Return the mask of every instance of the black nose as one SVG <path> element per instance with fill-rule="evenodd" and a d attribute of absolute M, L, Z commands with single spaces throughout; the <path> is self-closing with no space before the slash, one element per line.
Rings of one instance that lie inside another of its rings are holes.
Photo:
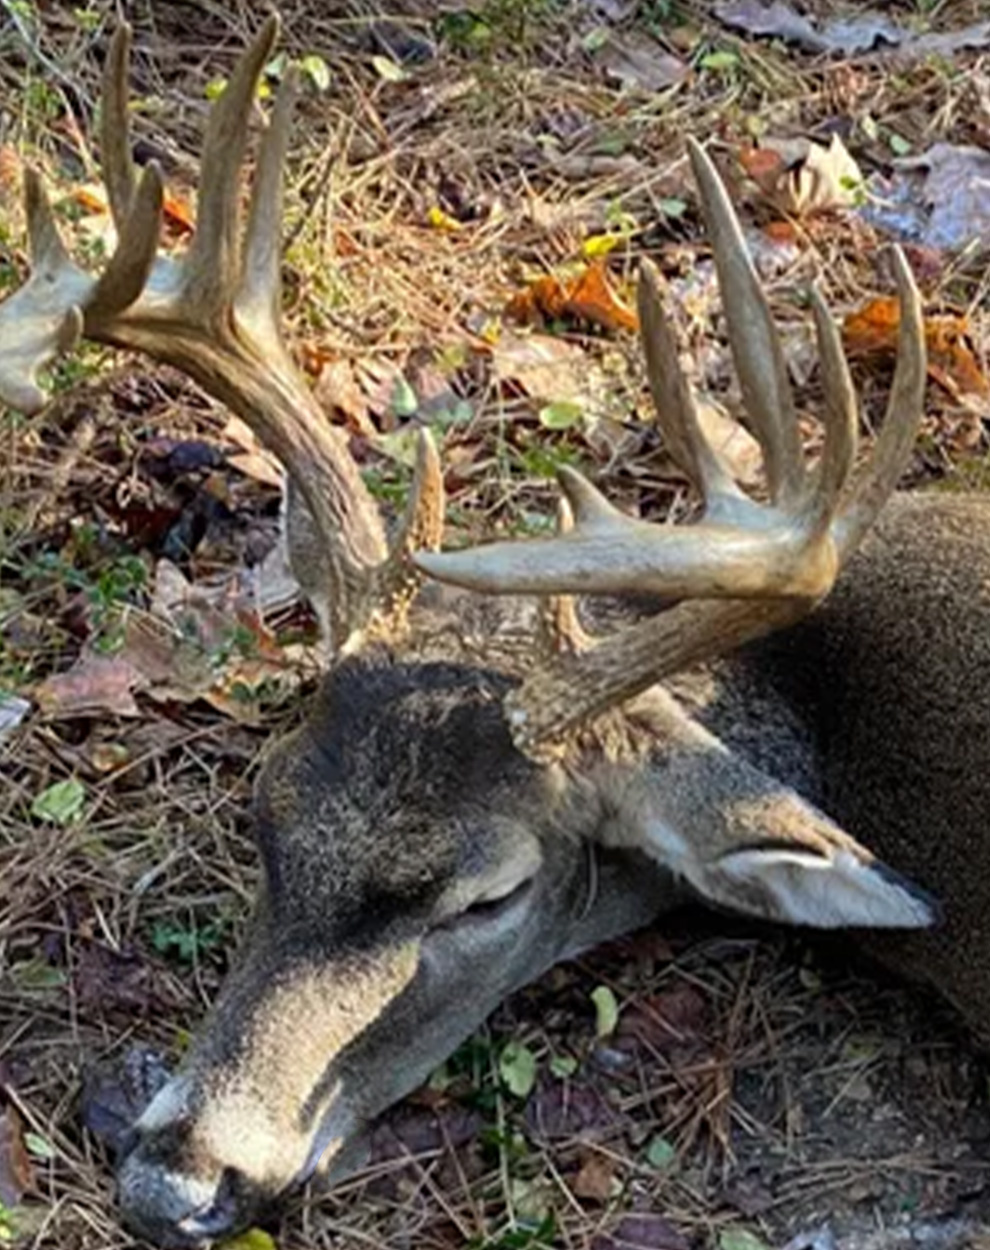
<path fill-rule="evenodd" d="M 239 1202 L 240 1178 L 229 1168 L 223 1173 L 218 1183 L 193 1175 L 170 1170 L 159 1161 L 148 1157 L 139 1145 L 121 1161 L 117 1177 L 122 1220 L 131 1231 L 159 1246 L 183 1250 L 235 1231 L 246 1223 L 250 1214 L 248 1204 Z"/>

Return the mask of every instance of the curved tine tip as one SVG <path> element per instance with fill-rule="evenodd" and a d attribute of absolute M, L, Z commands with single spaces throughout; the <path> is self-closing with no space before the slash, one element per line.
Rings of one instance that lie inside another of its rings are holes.
<path fill-rule="evenodd" d="M 921 296 L 913 271 L 902 248 L 895 244 L 892 249 L 895 280 L 899 299 L 905 303 L 910 302 L 917 305 L 920 313 Z"/>
<path fill-rule="evenodd" d="M 690 135 L 686 138 L 685 143 L 696 182 L 703 187 L 705 183 L 714 179 L 721 184 L 721 179 L 712 159 L 705 148 L 697 139 Z"/>
<path fill-rule="evenodd" d="M 557 473 L 558 483 L 568 503 L 572 509 L 577 525 L 599 522 L 610 521 L 619 514 L 618 510 L 593 486 L 589 480 L 576 470 L 568 466 L 562 466 Z"/>

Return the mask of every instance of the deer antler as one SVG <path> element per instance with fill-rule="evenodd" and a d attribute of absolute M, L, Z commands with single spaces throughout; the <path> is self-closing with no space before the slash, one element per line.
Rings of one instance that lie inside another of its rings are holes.
<path fill-rule="evenodd" d="M 443 516 L 442 487 L 435 450 L 424 435 L 408 514 L 390 551 L 380 516 L 347 449 L 345 436 L 327 422 L 284 346 L 279 325 L 283 169 L 295 89 L 291 72 L 282 85 L 271 122 L 261 143 L 246 229 L 241 230 L 240 183 L 256 86 L 278 33 L 278 19 L 271 17 L 240 61 L 211 113 L 202 154 L 202 184 L 196 234 L 185 256 L 176 261 L 157 254 L 162 202 L 162 176 L 152 163 L 137 180 L 131 161 L 126 85 L 131 34 L 125 25 L 116 30 L 105 69 L 102 104 L 102 150 L 109 201 L 119 241 L 101 276 L 94 278 L 73 264 L 62 244 L 40 179 L 29 172 L 26 193 L 32 273 L 26 284 L 0 307 L 0 400 L 30 412 L 45 402 L 37 383 L 38 370 L 82 336 L 101 343 L 137 350 L 180 369 L 241 416 L 280 460 L 303 496 L 322 550 L 320 587 L 309 582 L 332 647 L 338 649 L 375 616 L 402 606 L 415 573 L 409 557 L 413 547 L 439 545 Z"/>
<path fill-rule="evenodd" d="M 558 478 L 577 520 L 572 530 L 547 540 L 493 544 L 460 552 L 418 555 L 417 563 L 433 577 L 496 593 L 651 592 L 690 601 L 601 641 L 579 655 L 564 654 L 538 670 L 508 697 L 507 710 L 517 746 L 539 756 L 568 731 L 683 667 L 708 659 L 798 620 L 830 591 L 841 565 L 872 524 L 905 467 L 923 411 L 925 349 L 919 296 L 903 254 L 895 248 L 894 265 L 901 308 L 897 366 L 884 426 L 868 464 L 854 476 L 858 420 L 856 399 L 838 333 L 821 296 L 813 289 L 812 302 L 825 394 L 825 441 L 820 464 L 811 472 L 805 468 L 781 345 L 728 195 L 712 163 L 697 142 L 687 143 L 712 244 L 732 351 L 750 419 L 761 445 L 768 478 L 769 503 L 757 504 L 732 480 L 701 430 L 692 394 L 678 362 L 674 332 L 664 312 L 656 272 L 648 263 L 641 270 L 638 301 L 650 385 L 666 444 L 705 497 L 704 515 L 698 524 L 681 528 L 652 525 L 624 516 L 575 470 L 563 469 Z"/>

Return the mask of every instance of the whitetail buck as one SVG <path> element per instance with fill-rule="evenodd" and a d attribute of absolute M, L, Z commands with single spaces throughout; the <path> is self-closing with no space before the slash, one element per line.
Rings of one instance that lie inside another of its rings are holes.
<path fill-rule="evenodd" d="M 857 406 L 836 330 L 818 294 L 811 294 L 824 392 L 822 457 L 805 468 L 781 347 L 722 183 L 700 148 L 690 145 L 744 398 L 765 458 L 768 502 L 757 503 L 737 487 L 700 431 L 652 268 L 644 265 L 638 295 L 647 368 L 666 445 L 703 494 L 706 512 L 694 526 L 649 525 L 623 516 L 572 470 L 560 477 L 575 523 L 553 539 L 436 554 L 443 514 L 441 474 L 429 439 L 423 438 L 409 509 L 390 542 L 339 430 L 328 426 L 279 335 L 281 172 L 290 124 L 291 84 L 284 86 L 260 147 L 246 231 L 238 214 L 249 111 L 277 29 L 271 20 L 239 65 L 208 123 L 197 234 L 183 260 L 157 256 L 162 190 L 154 166 L 136 179 L 130 160 L 125 85 L 128 33 L 118 32 L 107 61 L 101 150 L 119 245 L 98 279 L 82 273 L 65 254 L 38 179 L 27 179 L 33 274 L 0 310 L 0 397 L 17 408 L 38 407 L 37 369 L 83 336 L 174 364 L 243 417 L 283 462 L 290 478 L 288 539 L 294 567 L 316 607 L 334 661 L 305 726 L 271 750 L 257 786 L 256 831 L 266 879 L 244 950 L 188 1057 L 141 1114 L 118 1170 L 125 1218 L 154 1241 L 189 1245 L 241 1226 L 276 1195 L 312 1174 L 340 1175 L 356 1162 L 373 1118 L 419 1083 L 510 992 L 558 960 L 694 897 L 746 915 L 824 927 L 847 925 L 914 930 L 881 938 L 886 956 L 924 973 L 990 1035 L 990 893 L 986 748 L 990 711 L 990 503 L 970 497 L 890 496 L 910 452 L 923 406 L 925 363 L 919 299 L 903 257 L 894 252 L 901 313 L 899 353 L 887 415 L 869 460 L 857 465 Z M 454 610 L 413 602 L 417 570 L 480 591 L 537 595 L 533 650 L 504 645 L 489 598 L 463 593 Z M 654 592 L 677 604 L 596 641 L 581 634 L 568 593 Z M 945 925 L 934 930 L 932 895 L 944 903 Z"/>

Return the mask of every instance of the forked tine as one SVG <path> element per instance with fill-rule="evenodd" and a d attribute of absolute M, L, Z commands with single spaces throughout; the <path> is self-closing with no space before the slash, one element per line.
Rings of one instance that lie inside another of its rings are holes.
<path fill-rule="evenodd" d="M 130 212 L 135 190 L 135 172 L 131 158 L 128 101 L 129 96 L 127 79 L 132 39 L 132 29 L 129 23 L 120 23 L 112 37 L 102 80 L 100 142 L 103 177 L 107 189 L 113 222 L 120 232 Z"/>
<path fill-rule="evenodd" d="M 421 566 L 442 579 L 497 592 L 652 591 L 689 601 L 598 642 L 579 655 L 560 654 L 534 672 L 506 699 L 507 714 L 518 747 L 537 758 L 553 753 L 566 734 L 681 668 L 711 658 L 797 621 L 830 591 L 843 560 L 869 528 L 907 463 L 924 409 L 925 347 L 919 295 L 902 254 L 894 249 L 901 314 L 898 361 L 885 424 L 871 458 L 850 487 L 857 445 L 857 404 L 838 332 L 818 292 L 812 292 L 825 398 L 823 453 L 816 472 L 806 471 L 780 345 L 733 210 L 715 169 L 694 143 L 689 146 L 713 245 L 731 344 L 752 421 L 763 449 L 772 498 L 769 505 L 758 505 L 730 481 L 700 431 L 691 394 L 679 366 L 673 332 L 661 307 L 655 274 L 644 266 L 639 301 L 650 383 L 662 429 L 675 456 L 706 495 L 706 512 L 701 524 L 682 528 L 653 526 L 624 517 L 573 469 L 560 472 L 560 486 L 576 512 L 576 528 L 555 538 L 525 543 L 497 543 L 476 550 L 420 557 Z"/>
<path fill-rule="evenodd" d="M 240 60 L 222 97 L 212 108 L 203 150 L 199 222 L 188 252 L 178 260 L 157 255 L 162 196 L 160 175 L 151 165 L 136 180 L 131 162 L 126 84 L 130 31 L 122 26 L 112 42 L 104 73 L 102 137 L 108 195 L 120 242 L 98 280 L 76 266 L 65 251 L 39 181 L 30 173 L 25 184 L 34 271 L 26 284 L 0 306 L 0 400 L 33 410 L 44 400 L 36 381 L 38 370 L 83 333 L 94 341 L 141 351 L 182 370 L 242 417 L 282 462 L 304 496 L 321 551 L 320 619 L 328 625 L 330 649 L 337 650 L 373 622 L 379 627 L 402 612 L 415 576 L 408 554 L 409 544 L 437 545 L 443 508 L 441 474 L 428 439 L 421 447 L 410 515 L 401 526 L 399 543 L 389 550 L 378 511 L 348 450 L 346 436 L 328 423 L 284 347 L 279 327 L 282 172 L 291 115 L 294 75 L 288 74 L 261 147 L 246 231 L 241 230 L 240 182 L 258 79 L 277 35 L 278 19 L 272 16 Z"/>
<path fill-rule="evenodd" d="M 711 447 L 700 426 L 694 396 L 680 366 L 676 338 L 664 307 L 658 272 L 652 262 L 644 261 L 641 265 L 637 293 L 637 306 L 642 329 L 641 338 L 646 361 L 646 370 L 657 418 L 662 430 L 666 447 L 704 497 L 708 518 L 715 520 L 732 511 L 734 505 L 745 497 Z"/>
<path fill-rule="evenodd" d="M 279 19 L 273 14 L 266 21 L 245 54 L 240 57 L 223 93 L 210 112 L 202 153 L 202 168 L 210 173 L 201 188 L 196 230 L 185 266 L 188 274 L 187 296 L 206 318 L 214 315 L 233 291 L 240 272 L 240 179 L 247 143 L 249 122 L 259 76 L 270 55 L 279 30 Z"/>
<path fill-rule="evenodd" d="M 791 388 L 777 330 L 746 245 L 739 222 L 720 176 L 702 147 L 690 136 L 687 145 L 707 230 L 711 240 L 730 345 L 742 393 L 744 405 L 762 447 L 771 501 L 787 509 L 798 503 L 804 488 L 803 464 Z"/>
<path fill-rule="evenodd" d="M 853 482 L 842 510 L 833 528 L 836 546 L 842 559 L 855 549 L 873 523 L 906 467 L 916 440 L 923 407 L 927 365 L 925 337 L 921 299 L 911 269 L 901 249 L 895 246 L 892 253 L 899 304 L 897 361 L 883 424 L 870 460 Z"/>
<path fill-rule="evenodd" d="M 824 404 L 822 419 L 824 427 L 824 441 L 817 481 L 808 501 L 808 524 L 813 533 L 823 533 L 829 525 L 854 467 L 858 443 L 859 414 L 856 396 L 838 329 L 817 287 L 811 286 L 811 300 L 820 358 Z"/>

